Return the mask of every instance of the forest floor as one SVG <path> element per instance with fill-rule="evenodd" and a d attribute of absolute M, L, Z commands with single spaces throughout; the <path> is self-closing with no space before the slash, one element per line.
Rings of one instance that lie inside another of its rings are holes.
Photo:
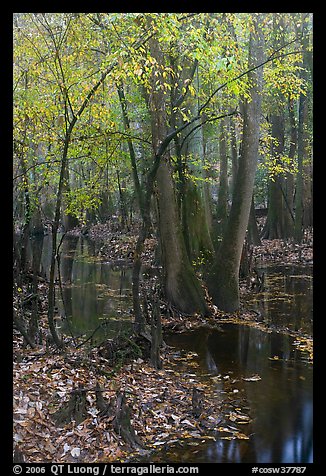
<path fill-rule="evenodd" d="M 59 351 L 44 339 L 33 350 L 28 346 L 19 332 L 14 330 L 13 356 L 14 442 L 17 459 L 20 451 L 26 462 L 82 463 L 127 461 L 137 454 L 146 454 L 179 440 L 191 438 L 194 445 L 211 438 L 242 439 L 248 438 L 242 430 L 244 424 L 250 421 L 249 413 L 242 408 L 235 411 L 225 410 L 225 398 L 232 402 L 235 380 L 224 381 L 226 396 L 222 401 L 207 378 L 202 378 L 197 370 L 193 353 L 176 351 L 168 346 L 163 346 L 161 353 L 163 369 L 154 369 L 143 346 L 133 345 L 134 351 L 121 359 L 113 358 L 109 347 L 75 347 L 68 337 L 64 349 Z M 161 313 L 163 330 L 169 332 L 183 332 L 199 327 L 218 328 L 221 324 L 230 322 L 258 327 L 267 332 L 272 332 L 266 324 L 257 319 L 257 313 L 242 308 L 236 313 L 226 314 L 210 304 L 212 314 L 208 317 L 182 315 L 162 302 Z M 263 240 L 262 245 L 253 249 L 253 258 L 259 263 L 312 264 L 312 233 L 308 232 L 300 246 L 290 241 L 276 240 Z M 137 237 L 134 232 L 121 233 L 105 225 L 97 225 L 88 231 L 88 238 L 102 242 L 100 253 L 103 260 L 123 260 L 132 264 L 132 251 Z M 41 280 L 39 284 L 39 325 L 45 337 L 47 326 L 47 283 Z M 14 307 L 17 313 L 30 313 L 28 305 L 22 305 L 28 294 L 28 282 L 14 291 Z M 287 331 L 294 336 L 297 348 L 308 353 L 312 362 L 312 337 L 299 332 Z M 152 265 L 155 261 L 156 240 L 154 237 L 147 239 L 143 259 L 144 264 Z M 58 416 L 76 396 L 71 421 L 58 423 Z M 244 280 L 241 284 L 242 297 L 248 292 L 249 282 Z M 124 405 L 122 413 L 118 408 L 123 399 Z M 252 382 L 260 377 L 252 375 Z"/>

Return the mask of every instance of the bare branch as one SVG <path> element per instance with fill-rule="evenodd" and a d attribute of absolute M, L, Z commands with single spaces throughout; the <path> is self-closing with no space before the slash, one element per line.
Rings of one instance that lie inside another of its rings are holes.
<path fill-rule="evenodd" d="M 229 113 L 218 116 L 214 116 L 208 117 L 204 120 L 203 120 L 189 131 L 185 137 L 184 137 L 180 147 L 181 150 L 183 146 L 188 137 L 197 129 L 201 127 L 205 124 L 209 122 L 214 122 L 214 121 L 222 119 L 226 117 L 230 117 L 231 116 L 239 113 L 239 111 L 237 110 L 233 110 L 235 111 Z"/>

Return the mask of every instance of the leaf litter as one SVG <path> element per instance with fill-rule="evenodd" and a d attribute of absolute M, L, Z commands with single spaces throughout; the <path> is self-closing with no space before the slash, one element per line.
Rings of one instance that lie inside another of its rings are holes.
<path fill-rule="evenodd" d="M 55 462 L 59 463 L 76 462 L 91 462 L 127 461 L 136 453 L 141 454 L 172 444 L 176 441 L 185 440 L 195 446 L 208 439 L 224 438 L 239 439 L 249 438 L 236 426 L 250 422 L 250 417 L 239 411 L 231 412 L 229 403 L 234 400 L 233 389 L 227 378 L 222 380 L 230 386 L 220 392 L 210 379 L 196 374 L 197 364 L 194 353 L 177 352 L 168 346 L 164 351 L 164 369 L 156 370 L 142 359 L 138 358 L 121 367 L 119 371 L 108 374 L 107 363 L 103 362 L 94 350 L 87 355 L 80 349 L 67 348 L 64 353 L 52 355 L 48 352 L 28 353 L 22 362 L 14 361 L 14 442 L 24 454 L 26 462 Z M 106 402 L 113 401 L 118 391 L 124 391 L 131 411 L 131 422 L 137 436 L 144 444 L 145 448 L 135 452 L 114 428 L 114 418 L 102 416 L 96 407 L 95 390 L 97 384 L 101 387 L 103 396 Z M 87 390 L 87 416 L 80 424 L 73 420 L 65 424 L 57 425 L 53 417 L 63 403 L 68 401 L 71 394 L 79 386 Z M 193 405 L 194 389 L 197 389 L 200 399 L 200 412 L 195 414 Z M 23 377 L 28 373 L 28 379 Z"/>

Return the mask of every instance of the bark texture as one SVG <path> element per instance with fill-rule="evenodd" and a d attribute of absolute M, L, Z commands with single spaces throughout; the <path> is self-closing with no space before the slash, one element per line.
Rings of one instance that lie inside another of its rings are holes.
<path fill-rule="evenodd" d="M 227 225 L 223 239 L 217 253 L 212 267 L 207 278 L 207 284 L 214 303 L 222 310 L 229 312 L 233 312 L 239 309 L 239 269 L 242 249 L 247 229 L 253 191 L 258 152 L 261 108 L 262 74 L 262 68 L 257 68 L 249 73 L 249 78 L 251 85 L 251 101 L 244 102 L 244 119 L 242 148 L 236 180 L 234 187 L 233 200 Z M 249 67 L 263 63 L 263 36 L 259 26 L 262 19 L 260 14 L 256 14 L 253 19 L 253 28 L 250 35 L 249 54 Z"/>
<path fill-rule="evenodd" d="M 189 261 L 181 229 L 170 168 L 167 161 L 162 161 L 158 169 L 157 175 L 159 214 L 159 220 L 160 238 L 164 278 L 164 289 L 166 297 L 170 303 L 183 312 L 188 313 L 199 312 L 204 314 L 208 311 L 202 288 Z"/>

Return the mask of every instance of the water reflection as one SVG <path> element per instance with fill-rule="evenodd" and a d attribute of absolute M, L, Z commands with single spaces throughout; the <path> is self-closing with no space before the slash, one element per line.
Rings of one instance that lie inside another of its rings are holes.
<path fill-rule="evenodd" d="M 169 344 L 188 351 L 195 351 L 198 355 L 198 361 L 203 376 L 207 373 L 229 375 L 235 383 L 232 387 L 237 390 L 235 397 L 229 398 L 230 386 L 228 390 L 223 403 L 227 413 L 232 408 L 250 409 L 251 424 L 242 426 L 241 431 L 251 436 L 249 440 L 219 440 L 203 444 L 194 456 L 190 453 L 188 462 L 196 462 L 301 463 L 312 462 L 312 370 L 292 344 L 293 338 L 277 333 L 264 333 L 257 329 L 245 326 L 224 325 L 222 331 L 198 331 L 180 336 L 170 336 L 166 339 Z M 187 454 L 185 446 L 181 450 L 175 447 L 164 456 L 177 461 L 182 455 L 182 462 Z M 254 382 L 247 382 L 242 379 L 258 374 L 262 379 Z M 223 380 L 217 384 L 217 391 L 221 391 Z M 234 425 L 230 420 L 229 424 Z"/>
<path fill-rule="evenodd" d="M 264 292 L 254 293 L 247 297 L 247 307 L 251 308 L 257 311 L 263 320 L 273 326 L 282 327 L 286 327 L 296 331 L 300 330 L 308 334 L 312 334 L 312 314 L 313 310 L 312 291 L 313 282 L 312 275 L 312 266 L 297 266 L 271 265 L 259 271 L 265 273 L 265 288 Z"/>
<path fill-rule="evenodd" d="M 97 251 L 93 242 L 79 238 L 78 246 L 70 240 L 64 240 L 65 246 L 62 251 L 61 266 L 62 280 L 64 284 L 62 291 L 58 296 L 58 305 L 69 321 L 69 331 L 76 335 L 84 334 L 87 336 L 97 330 L 92 343 L 97 343 L 107 337 L 112 337 L 131 326 L 131 268 L 116 267 L 111 263 L 107 263 L 94 260 Z"/>
<path fill-rule="evenodd" d="M 60 244 L 59 253 L 60 269 L 56 271 L 55 276 L 57 284 L 56 289 L 56 304 L 59 313 L 64 319 L 62 324 L 62 331 L 68 334 L 89 336 L 97 329 L 92 342 L 95 344 L 103 340 L 131 327 L 132 323 L 131 304 L 131 283 L 132 269 L 119 266 L 114 263 L 104 262 L 97 259 L 99 245 L 87 239 L 71 236 L 65 236 Z M 48 279 L 51 257 L 51 234 L 37 241 L 42 252 L 42 259 L 38 266 L 41 275 Z M 29 254 L 31 259 L 34 247 L 34 239 L 30 244 Z M 57 239 L 59 244 L 62 237 L 60 234 Z"/>

